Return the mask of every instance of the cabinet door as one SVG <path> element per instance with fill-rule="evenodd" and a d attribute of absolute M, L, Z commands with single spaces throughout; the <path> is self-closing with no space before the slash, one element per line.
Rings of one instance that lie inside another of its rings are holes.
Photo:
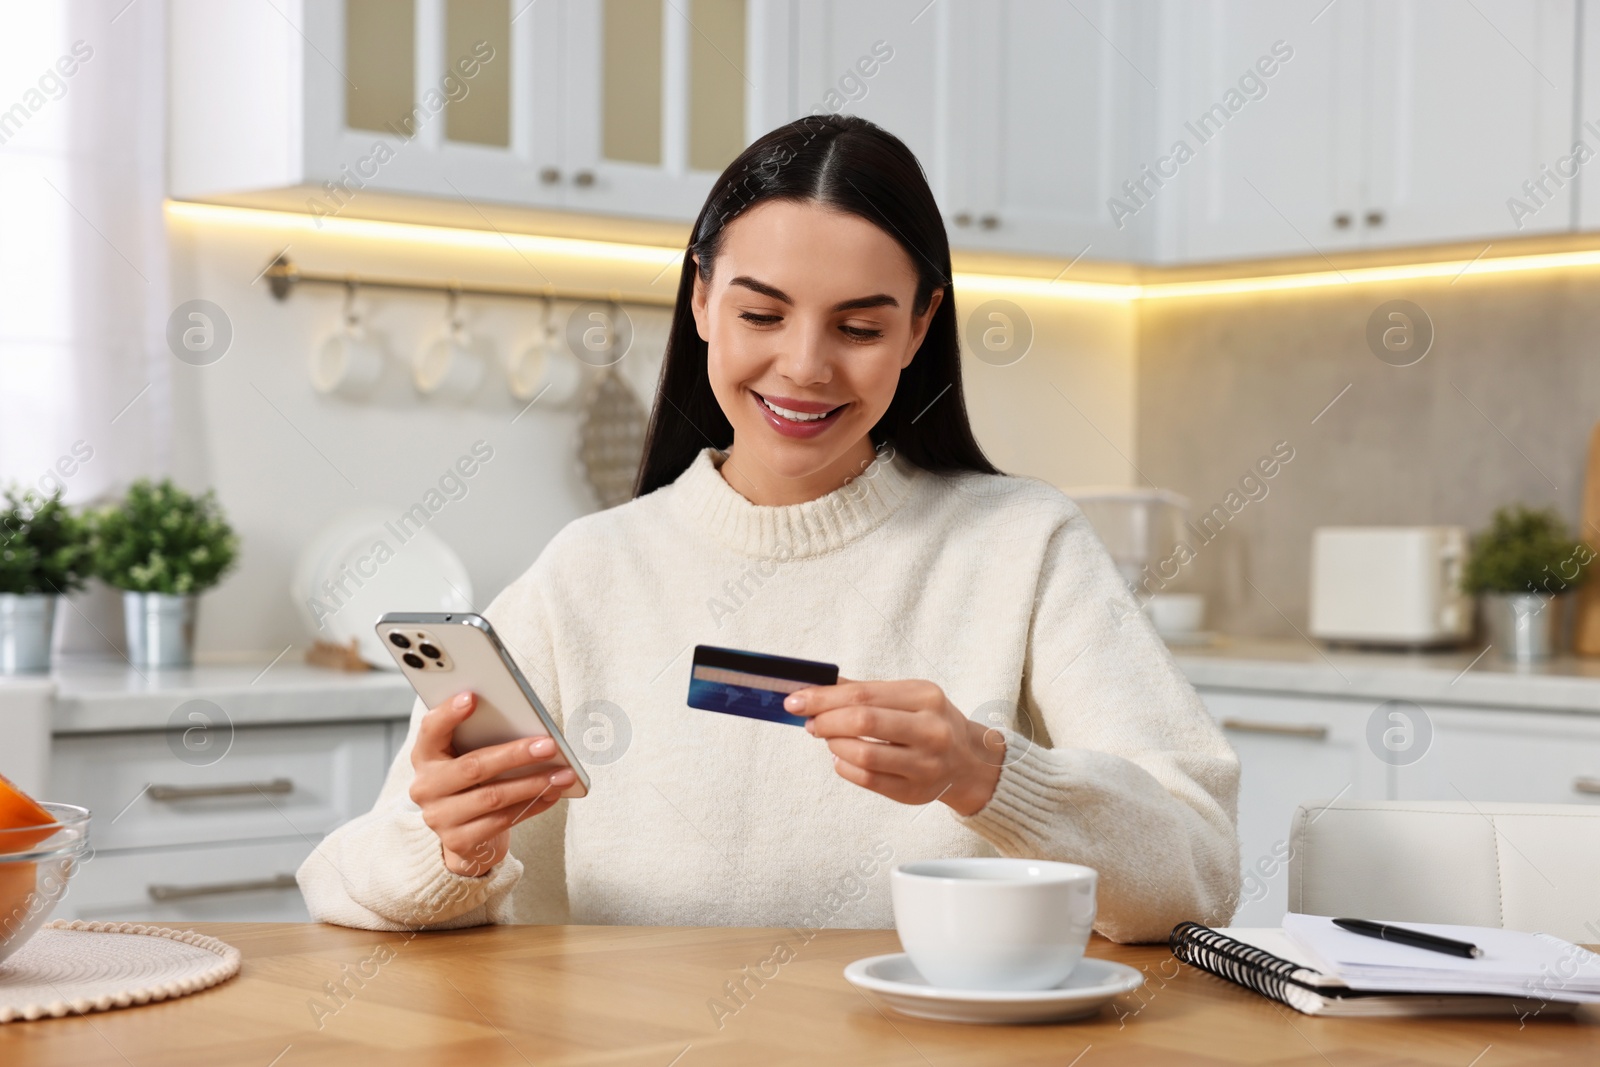
<path fill-rule="evenodd" d="M 1243 879 L 1240 906 L 1232 921 L 1236 926 L 1277 926 L 1286 910 L 1289 826 L 1295 809 L 1305 801 L 1335 799 L 1383 799 L 1385 787 L 1384 765 L 1366 748 L 1365 727 L 1371 708 L 1360 702 L 1200 690 L 1203 699 L 1240 758 L 1241 770 L 1238 821 Z"/>
<path fill-rule="evenodd" d="M 958 92 L 950 83 L 949 56 L 953 5 L 922 0 L 808 0 L 795 9 L 796 115 L 852 113 L 877 123 L 902 140 L 918 158 L 941 205 L 951 212 L 950 181 L 951 105 Z"/>
<path fill-rule="evenodd" d="M 1360 225 L 1369 244 L 1414 244 L 1561 231 L 1571 227 L 1575 166 L 1562 179 L 1556 165 L 1572 151 L 1576 14 L 1573 0 L 1384 0 L 1368 5 L 1370 174 Z"/>
<path fill-rule="evenodd" d="M 1151 167 L 1165 184 L 1145 178 L 1142 193 L 1125 197 L 1138 214 L 1167 211 L 1172 221 L 1157 250 L 1157 260 L 1201 261 L 1269 256 L 1312 255 L 1358 245 L 1357 217 L 1362 154 L 1363 9 L 1357 4 L 1309 0 L 1209 0 L 1203 3 L 1168 3 L 1162 10 L 1160 41 L 1162 88 Z"/>
<path fill-rule="evenodd" d="M 751 35 L 782 32 L 784 5 L 745 0 L 569 0 L 560 7 L 566 44 L 564 98 L 566 161 L 560 177 L 566 206 L 579 210 L 690 220 L 697 214 L 718 175 L 758 133 L 787 95 L 781 54 Z"/>
<path fill-rule="evenodd" d="M 1123 182 L 1139 179 L 1140 154 L 1148 139 L 1135 136 L 1152 118 L 1157 96 L 1153 6 L 1112 0 L 1067 5 L 1054 0 L 1007 0 L 953 5 L 950 72 L 955 151 L 949 157 L 947 222 L 953 246 L 977 249 L 1034 253 L 1066 258 L 1143 259 L 1150 253 L 1156 224 L 1154 211 L 1126 217 L 1112 207 Z"/>
<path fill-rule="evenodd" d="M 1395 769 L 1394 799 L 1422 801 L 1600 804 L 1600 717 L 1466 708 L 1427 707 L 1432 734 L 1429 750 L 1416 762 Z"/>

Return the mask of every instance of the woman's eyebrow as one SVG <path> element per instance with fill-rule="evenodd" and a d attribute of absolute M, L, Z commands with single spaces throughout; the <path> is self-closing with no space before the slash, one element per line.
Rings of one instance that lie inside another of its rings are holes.
<path fill-rule="evenodd" d="M 899 307 L 898 300 L 890 294 L 880 293 L 874 295 L 851 299 L 837 303 L 832 308 L 834 312 L 879 307 Z M 792 306 L 794 302 L 787 294 L 775 287 L 748 276 L 741 275 L 730 280 L 729 286 L 740 286 Z"/>

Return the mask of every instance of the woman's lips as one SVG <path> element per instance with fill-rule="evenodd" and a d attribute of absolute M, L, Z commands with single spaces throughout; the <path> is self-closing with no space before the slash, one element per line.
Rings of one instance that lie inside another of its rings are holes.
<path fill-rule="evenodd" d="M 819 435 L 836 423 L 849 404 L 841 405 L 833 410 L 824 418 L 800 422 L 787 418 L 773 411 L 759 394 L 751 390 L 752 399 L 770 426 L 782 435 L 793 438 L 810 438 Z M 789 410 L 801 410 L 801 406 L 818 409 L 818 404 L 790 401 L 796 405 Z M 781 400 L 774 398 L 772 402 L 788 408 Z"/>

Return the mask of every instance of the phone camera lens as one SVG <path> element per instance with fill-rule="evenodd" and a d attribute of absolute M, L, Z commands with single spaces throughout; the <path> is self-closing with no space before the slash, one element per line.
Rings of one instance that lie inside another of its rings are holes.
<path fill-rule="evenodd" d="M 442 658 L 441 653 L 433 644 L 425 642 L 419 645 L 419 651 L 424 655 L 432 659 L 438 660 Z"/>
<path fill-rule="evenodd" d="M 406 664 L 414 669 L 424 668 L 426 665 L 425 661 L 419 656 L 412 652 L 408 652 L 403 655 L 402 659 Z"/>
<path fill-rule="evenodd" d="M 398 648 L 403 649 L 407 649 L 412 645 L 409 639 L 399 632 L 392 632 L 388 635 L 391 643 Z"/>

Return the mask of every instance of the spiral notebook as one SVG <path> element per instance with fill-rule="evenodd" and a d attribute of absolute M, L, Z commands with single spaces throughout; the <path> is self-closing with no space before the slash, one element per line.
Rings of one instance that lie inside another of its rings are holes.
<path fill-rule="evenodd" d="M 1339 977 L 1327 974 L 1304 948 L 1281 929 L 1215 929 L 1187 921 L 1174 928 L 1168 941 L 1175 958 L 1310 1015 L 1337 1016 L 1388 1016 L 1505 1014 L 1526 1018 L 1534 1016 L 1571 1015 L 1581 1004 L 1543 991 L 1522 995 L 1446 992 L 1430 989 L 1422 979 L 1411 991 L 1356 989 Z"/>

